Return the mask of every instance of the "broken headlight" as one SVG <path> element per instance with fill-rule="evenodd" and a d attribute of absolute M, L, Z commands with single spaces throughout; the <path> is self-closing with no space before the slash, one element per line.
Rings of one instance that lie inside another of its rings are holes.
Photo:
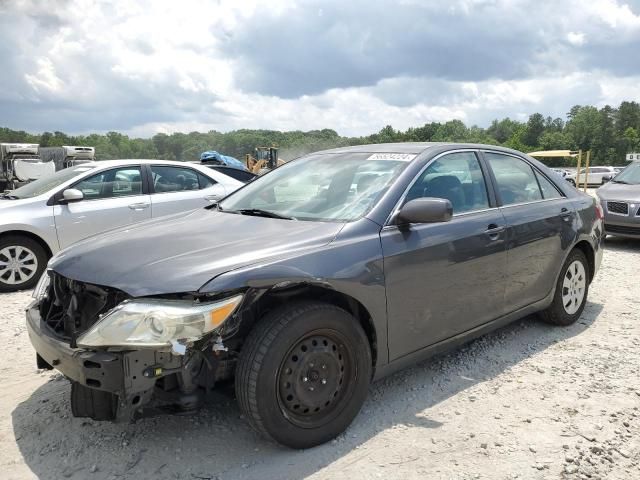
<path fill-rule="evenodd" d="M 50 278 L 49 271 L 45 270 L 39 280 L 35 288 L 32 293 L 32 297 L 39 302 L 48 296 L 48 290 L 50 283 Z"/>
<path fill-rule="evenodd" d="M 173 346 L 177 343 L 184 345 L 188 342 L 195 341 L 219 327 L 235 310 L 242 300 L 242 294 L 219 301 L 210 303 L 197 303 L 190 301 L 183 301 L 144 299 L 125 301 L 108 312 L 92 327 L 77 339 L 77 345 L 84 347 L 128 346 L 143 348 L 157 348 Z"/>

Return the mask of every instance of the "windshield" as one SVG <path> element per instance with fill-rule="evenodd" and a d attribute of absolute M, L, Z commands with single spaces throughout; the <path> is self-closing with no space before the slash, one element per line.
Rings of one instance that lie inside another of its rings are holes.
<path fill-rule="evenodd" d="M 613 181 L 617 183 L 622 183 L 633 184 L 635 185 L 640 184 L 640 162 L 634 162 L 626 167 L 625 169 L 616 175 Z"/>
<path fill-rule="evenodd" d="M 82 166 L 74 167 L 61 170 L 52 175 L 31 182 L 9 193 L 14 197 L 20 199 L 32 198 L 44 194 L 77 176 L 81 173 L 91 170 L 96 167 L 84 165 Z"/>
<path fill-rule="evenodd" d="M 407 160 L 398 160 L 391 154 L 349 153 L 345 154 L 318 154 L 305 157 L 286 164 L 262 177 L 258 178 L 233 194 L 219 204 L 220 210 L 240 213 L 260 210 L 279 216 L 298 220 L 346 222 L 355 220 L 365 215 L 373 206 L 388 187 L 408 164 Z"/>

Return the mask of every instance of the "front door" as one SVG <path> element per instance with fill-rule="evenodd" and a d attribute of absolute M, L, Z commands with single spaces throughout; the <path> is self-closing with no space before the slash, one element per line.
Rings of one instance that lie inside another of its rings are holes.
<path fill-rule="evenodd" d="M 151 218 L 150 200 L 149 195 L 143 194 L 140 166 L 124 166 L 103 171 L 82 180 L 70 187 L 82 191 L 84 196 L 82 201 L 54 206 L 54 218 L 60 247 L 64 248 L 79 240 L 108 230 L 133 224 Z"/>
<path fill-rule="evenodd" d="M 455 216 L 447 223 L 412 225 L 408 227 L 388 226 L 381 231 L 388 310 L 389 355 L 391 360 L 436 343 L 495 319 L 503 315 L 506 265 L 505 234 L 505 221 L 500 210 L 490 201 L 485 175 L 475 152 L 468 151 L 446 154 L 436 159 L 418 177 L 409 190 L 403 202 L 422 197 L 436 197 L 451 200 Z"/>

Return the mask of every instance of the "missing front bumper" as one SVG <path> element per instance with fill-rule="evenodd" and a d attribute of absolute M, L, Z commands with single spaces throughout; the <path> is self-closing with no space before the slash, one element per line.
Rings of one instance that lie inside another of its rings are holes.
<path fill-rule="evenodd" d="M 74 416 L 87 417 L 99 420 L 129 421 L 147 414 L 146 410 L 153 411 L 169 405 L 173 411 L 188 411 L 198 409 L 202 397 L 191 380 L 186 391 L 178 388 L 176 392 L 167 392 L 158 389 L 157 383 L 170 375 L 177 376 L 176 372 L 190 377 L 193 373 L 192 362 L 184 357 L 151 350 L 143 350 L 120 352 L 92 351 L 79 348 L 74 348 L 52 336 L 43 325 L 37 308 L 32 307 L 26 311 L 27 329 L 31 342 L 37 352 L 38 366 L 51 366 L 59 371 L 72 382 L 72 411 Z M 162 372 L 157 375 L 150 375 L 149 372 Z"/>

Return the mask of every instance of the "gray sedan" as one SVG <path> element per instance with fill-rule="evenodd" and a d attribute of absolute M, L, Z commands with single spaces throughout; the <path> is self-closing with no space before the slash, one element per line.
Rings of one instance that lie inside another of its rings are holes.
<path fill-rule="evenodd" d="M 603 204 L 605 217 L 605 232 L 610 235 L 640 239 L 640 162 L 633 162 L 609 182 L 597 190 L 597 195 Z"/>
<path fill-rule="evenodd" d="M 300 157 L 258 178 L 209 208 L 116 231 L 78 243 L 52 259 L 26 312 L 28 334 L 37 354 L 37 367 L 60 370 L 71 382 L 71 410 L 74 416 L 125 422 L 157 411 L 189 413 L 204 405 L 207 392 L 233 379 L 241 413 L 258 432 L 292 448 L 308 448 L 330 440 L 344 431 L 361 409 L 371 381 L 537 311 L 551 325 L 569 326 L 579 319 L 586 304 L 590 284 L 602 259 L 602 210 L 596 199 L 574 189 L 542 164 L 518 151 L 482 144 L 404 143 L 345 147 Z"/>
<path fill-rule="evenodd" d="M 199 165 L 157 160 L 114 160 L 81 165 L 60 171 L 53 175 L 33 182 L 0 197 L 0 291 L 11 291 L 33 287 L 43 271 L 50 256 L 79 240 L 115 228 L 125 226 L 153 218 L 193 210 L 215 202 L 245 184 L 227 175 Z"/>

